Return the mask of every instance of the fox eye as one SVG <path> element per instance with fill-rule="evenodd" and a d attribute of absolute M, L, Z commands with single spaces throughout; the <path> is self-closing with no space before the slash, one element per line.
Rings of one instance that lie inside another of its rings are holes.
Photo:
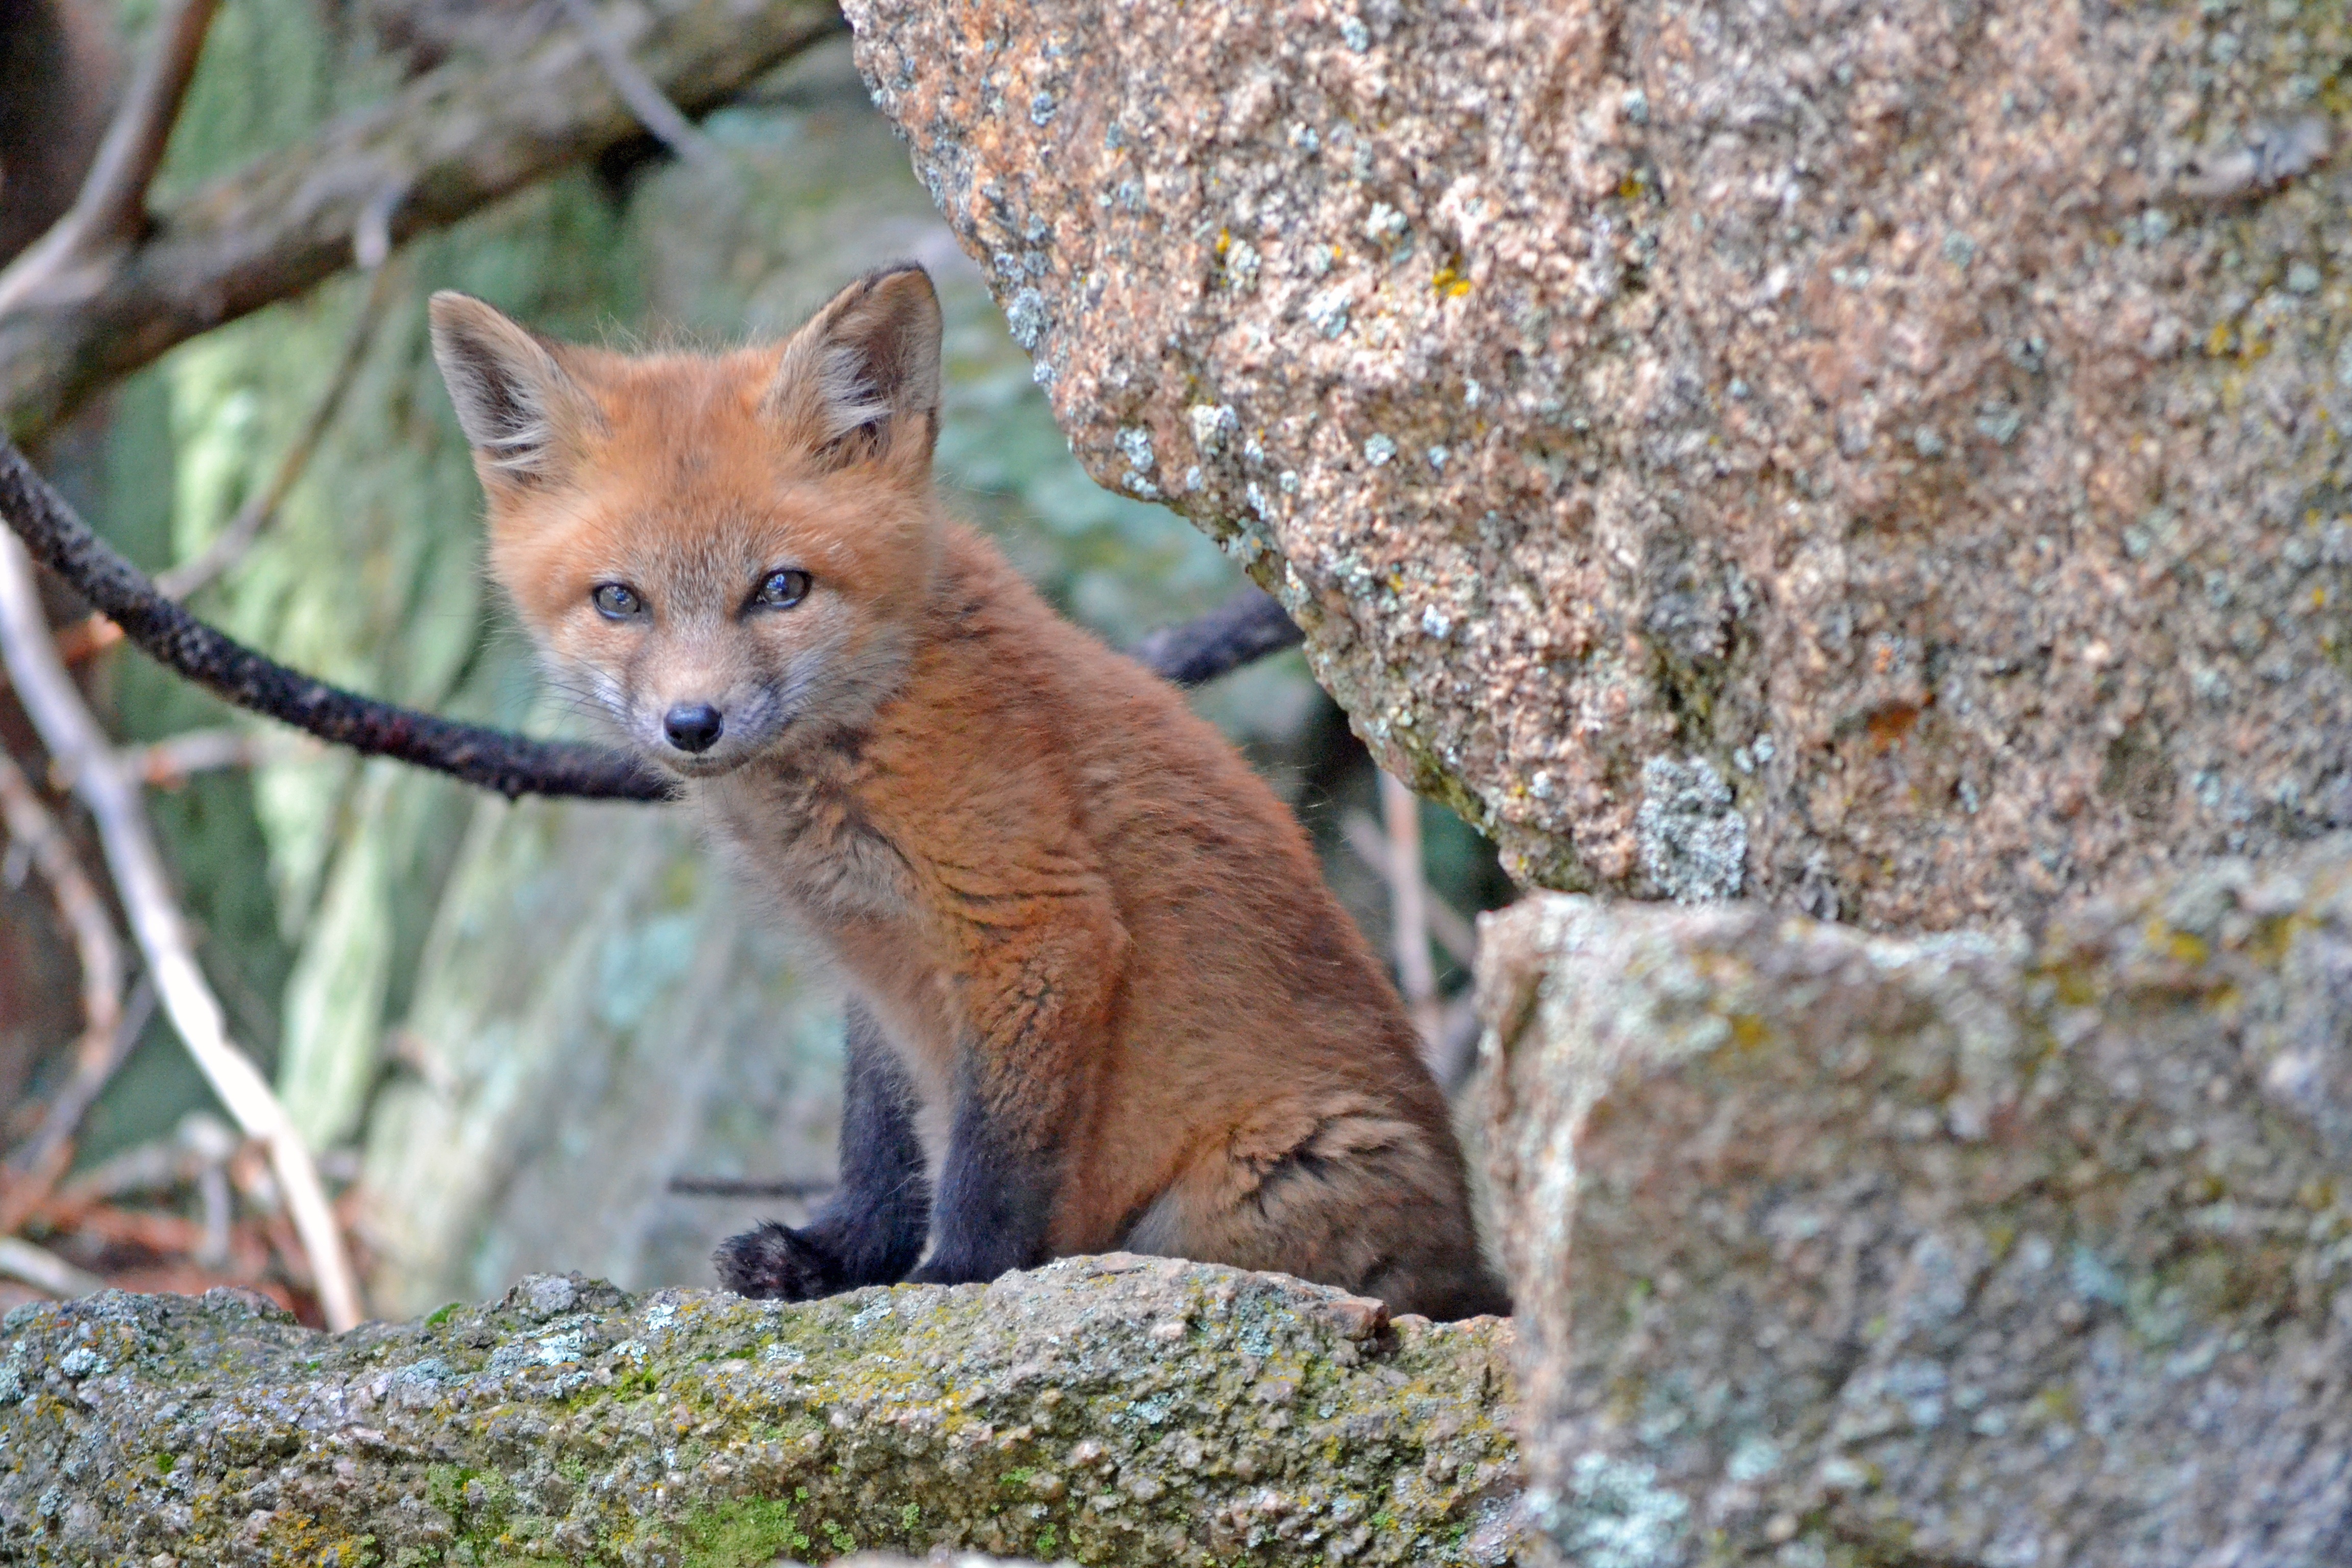
<path fill-rule="evenodd" d="M 765 607 L 786 608 L 797 604 L 807 595 L 812 584 L 811 575 L 804 571 L 787 569 L 772 573 L 763 579 L 753 597 L 754 604 Z"/>
<path fill-rule="evenodd" d="M 642 614 L 645 606 L 639 595 L 627 585 L 615 583 L 598 584 L 592 592 L 591 598 L 595 608 L 607 618 L 617 620 L 631 619 Z"/>

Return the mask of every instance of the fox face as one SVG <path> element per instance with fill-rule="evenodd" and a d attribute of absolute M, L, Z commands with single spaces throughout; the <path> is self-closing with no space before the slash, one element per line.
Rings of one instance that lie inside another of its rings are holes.
<path fill-rule="evenodd" d="M 880 270 L 848 287 L 786 342 L 718 354 L 627 355 L 545 342 L 481 301 L 445 290 L 431 300 L 432 342 L 488 500 L 489 564 L 560 687 L 592 702 L 647 760 L 684 777 L 710 777 L 866 719 L 898 686 L 939 559 L 942 529 L 930 476 L 939 406 L 940 307 L 927 274 L 909 266 Z"/>

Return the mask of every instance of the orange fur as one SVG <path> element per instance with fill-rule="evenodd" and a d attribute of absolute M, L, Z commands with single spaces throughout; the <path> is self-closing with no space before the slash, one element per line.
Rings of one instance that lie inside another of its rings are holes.
<path fill-rule="evenodd" d="M 881 1028 L 914 1091 L 916 1124 L 936 1181 L 961 1104 L 1053 1179 L 1044 1243 L 1049 1256 L 1125 1247 L 1299 1273 L 1440 1316 L 1502 1308 L 1474 1238 L 1460 1155 L 1403 1008 L 1363 939 L 1329 895 L 1300 827 L 1234 750 L 1167 685 L 1053 614 L 982 537 L 944 517 L 931 484 L 939 323 L 927 277 L 908 268 L 862 279 L 782 347 L 636 357 L 540 343 L 475 300 L 436 297 L 436 335 L 489 495 L 490 566 L 551 663 L 594 691 L 633 744 L 685 780 L 685 794 L 752 888 L 823 945 Z M 689 755 L 664 737 L 681 705 L 706 705 L 726 726 L 709 751 Z M 807 574 L 805 596 L 785 608 L 750 604 L 757 584 L 785 570 Z M 591 600 L 608 583 L 631 588 L 644 613 L 614 620 Z"/>

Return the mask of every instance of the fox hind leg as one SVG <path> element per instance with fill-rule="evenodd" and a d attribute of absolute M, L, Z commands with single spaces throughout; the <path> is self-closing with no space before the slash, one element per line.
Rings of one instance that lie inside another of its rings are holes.
<path fill-rule="evenodd" d="M 1144 1212 L 1122 1243 L 1128 1249 L 1281 1272 L 1383 1300 L 1391 1310 L 1446 1321 L 1511 1310 L 1507 1294 L 1480 1255 L 1458 1152 L 1445 1128 L 1374 1106 L 1341 1104 L 1315 1114 L 1275 1112 L 1196 1161 Z"/>
<path fill-rule="evenodd" d="M 931 1207 L 923 1152 L 915 1130 L 913 1093 L 893 1052 L 870 1015 L 854 999 L 847 1007 L 840 1185 L 804 1226 L 793 1228 L 772 1221 L 722 1242 L 713 1258 L 724 1287 L 747 1297 L 789 1300 L 810 1300 L 868 1285 L 895 1283 L 906 1277 L 924 1251 Z"/>

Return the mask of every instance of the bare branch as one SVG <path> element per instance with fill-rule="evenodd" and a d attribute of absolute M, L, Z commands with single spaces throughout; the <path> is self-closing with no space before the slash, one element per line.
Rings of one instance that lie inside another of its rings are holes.
<path fill-rule="evenodd" d="M 217 0 L 182 0 L 159 24 L 154 47 L 119 108 L 72 207 L 0 276 L 0 313 L 39 293 L 98 286 L 97 272 L 110 254 L 121 251 L 140 238 L 146 224 L 146 196 L 156 175 L 217 6 Z"/>
<path fill-rule="evenodd" d="M 125 770 L 148 788 L 175 789 L 197 773 L 252 768 L 268 763 L 325 754 L 324 745 L 308 737 L 281 731 L 261 731 L 225 726 L 181 732 L 160 741 L 120 748 L 117 754 Z"/>
<path fill-rule="evenodd" d="M 46 1200 L 47 1184 L 66 1170 L 70 1143 L 79 1131 L 80 1121 L 132 1051 L 154 1014 L 158 999 L 152 984 L 143 973 L 134 987 L 111 1036 L 100 1051 L 90 1052 L 87 1037 L 73 1072 L 47 1107 L 43 1120 L 12 1164 L 35 1176 L 35 1189 L 26 1195 L 36 1203 Z"/>
<path fill-rule="evenodd" d="M 0 1276 L 15 1279 L 53 1297 L 68 1299 L 91 1294 L 106 1288 L 104 1280 L 65 1261 L 46 1249 L 13 1237 L 0 1236 Z"/>
<path fill-rule="evenodd" d="M 639 132 L 639 124 L 583 37 L 557 28 L 516 58 L 450 61 L 383 103 L 335 121 L 302 144 L 268 155 L 159 211 L 146 237 L 74 286 L 31 289 L 0 315 L 0 426 L 20 442 L 52 426 L 98 389 L 191 337 L 299 292 L 350 264 L 372 224 L 390 246 L 444 226 Z M 625 13 L 636 24 L 626 42 L 641 72 L 687 114 L 698 113 L 725 100 L 771 68 L 843 26 L 833 0 L 663 0 Z"/>
<path fill-rule="evenodd" d="M 712 1177 L 672 1176 L 665 1189 L 672 1194 L 730 1198 L 753 1197 L 803 1199 L 824 1195 L 835 1190 L 838 1184 L 834 1180 L 771 1180 Z"/>
<path fill-rule="evenodd" d="M 331 1328 L 347 1329 L 362 1319 L 360 1293 L 341 1234 L 308 1150 L 267 1081 L 227 1036 L 223 1011 L 196 962 L 135 785 L 121 768 L 47 637 L 30 561 L 14 535 L 0 540 L 0 652 L 20 700 L 52 756 L 69 770 L 74 789 L 96 824 L 115 886 L 167 1014 L 200 1070 L 241 1128 L 268 1146 Z"/>
<path fill-rule="evenodd" d="M 538 741 L 383 704 L 314 679 L 245 647 L 156 592 L 153 583 L 93 533 L 12 446 L 0 437 L 0 515 L 42 564 L 58 573 L 150 657 L 231 702 L 365 754 L 389 756 L 505 794 L 656 801 L 670 798 L 670 784 L 634 758 L 605 747 Z M 1281 618 L 1280 607 L 1253 588 L 1200 619 L 1160 634 L 1139 652 L 1141 663 L 1181 685 L 1210 679 L 1286 642 L 1267 636 L 1266 614 Z"/>
<path fill-rule="evenodd" d="M 1476 955 L 1476 937 L 1472 922 L 1424 883 L 1423 906 L 1431 934 L 1453 960 L 1465 970 L 1474 966 Z M 1381 826 L 1365 813 L 1350 811 L 1342 816 L 1339 826 L 1344 842 L 1360 861 L 1385 881 L 1392 879 L 1389 841 Z"/>
<path fill-rule="evenodd" d="M 725 161 L 716 145 L 675 106 L 658 86 L 638 68 L 625 47 L 612 34 L 595 6 L 587 0 L 560 0 L 566 16 L 596 56 L 609 80 L 646 130 L 681 160 L 708 167 L 724 167 Z"/>
<path fill-rule="evenodd" d="M 1196 619 L 1149 634 L 1132 648 L 1133 657 L 1176 684 L 1196 687 L 1243 666 L 1299 644 L 1304 637 L 1276 599 L 1252 587 Z"/>
<path fill-rule="evenodd" d="M 275 516 L 304 471 L 353 384 L 391 296 L 391 269 L 379 260 L 372 268 L 369 287 L 325 388 L 263 489 L 246 502 L 230 523 L 192 560 L 160 574 L 153 584 L 162 595 L 182 600 L 217 579 L 239 561 Z"/>
<path fill-rule="evenodd" d="M 380 703 L 304 676 L 245 647 L 158 594 L 143 574 L 92 533 L 14 447 L 0 440 L 0 512 L 40 562 L 65 578 L 152 658 L 234 703 L 362 752 L 411 762 L 513 796 L 529 793 L 647 800 L 667 799 L 669 786 L 634 759 L 606 748 L 539 742 Z M 44 637 L 41 647 L 53 658 L 54 650 Z"/>
<path fill-rule="evenodd" d="M 1405 785 L 1383 771 L 1377 774 L 1381 805 L 1386 828 L 1388 879 L 1391 895 L 1394 951 L 1401 989 L 1423 1040 L 1425 1054 L 1434 1053 L 1442 1043 L 1443 1019 L 1431 954 L 1418 816 L 1418 799 Z"/>
<path fill-rule="evenodd" d="M 49 887 L 60 917 L 73 939 L 80 971 L 84 1033 L 77 1047 L 74 1080 L 110 1071 L 114 1044 L 121 1021 L 125 969 L 121 944 L 110 911 L 67 837 L 13 759 L 0 750 L 0 817 L 11 839 L 25 849 Z M 54 1111 L 13 1163 L 21 1172 L 41 1164 L 53 1142 Z"/>

